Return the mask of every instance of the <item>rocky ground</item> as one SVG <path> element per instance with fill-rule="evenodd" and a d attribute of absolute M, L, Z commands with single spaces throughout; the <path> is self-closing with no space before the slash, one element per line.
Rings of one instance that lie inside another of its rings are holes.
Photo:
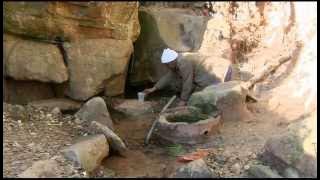
<path fill-rule="evenodd" d="M 64 168 L 65 169 L 55 173 L 62 175 L 60 176 L 64 177 L 83 176 L 80 170 L 75 169 L 62 159 L 58 157 L 61 149 L 72 144 L 75 137 L 83 136 L 82 129 L 83 127 L 76 123 L 71 115 L 63 115 L 57 110 L 52 111 L 42 108 L 34 108 L 30 106 L 11 105 L 11 104 L 4 103 L 3 125 L 4 141 L 3 145 L 4 151 L 4 165 L 3 169 L 4 171 L 3 175 L 6 177 L 16 177 L 21 173 L 28 168 L 35 162 L 39 160 L 45 160 L 53 158 L 58 158 L 58 162 L 61 163 Z"/>
<path fill-rule="evenodd" d="M 263 163 L 258 160 L 259 154 L 263 151 L 263 147 L 267 139 L 285 130 L 286 126 L 281 123 L 281 117 L 267 110 L 263 101 L 256 103 L 248 104 L 248 108 L 253 115 L 251 120 L 245 121 L 229 121 L 225 122 L 217 134 L 213 135 L 207 143 L 191 146 L 182 145 L 183 151 L 172 154 L 169 149 L 169 145 L 164 145 L 159 143 L 158 139 L 152 137 L 151 142 L 148 146 L 144 146 L 144 139 L 152 122 L 156 117 L 156 113 L 152 113 L 139 116 L 131 117 L 109 110 L 114 123 L 115 132 L 123 139 L 129 150 L 128 156 L 124 157 L 111 153 L 103 162 L 96 172 L 90 176 L 97 177 L 169 177 L 180 167 L 185 164 L 177 161 L 177 154 L 183 155 L 195 151 L 199 148 L 209 150 L 209 154 L 204 159 L 212 174 L 216 177 L 248 177 L 248 170 L 251 166 Z M 88 176 L 83 170 L 75 168 L 66 162 L 66 160 L 57 156 L 62 149 L 74 143 L 78 139 L 89 134 L 87 130 L 79 120 L 70 114 L 62 114 L 58 109 L 52 110 L 27 106 L 13 105 L 4 103 L 4 113 L 3 117 L 4 123 L 4 176 L 9 177 L 16 177 L 38 160 L 42 160 L 58 158 L 58 162 L 61 163 L 63 168 L 56 173 L 63 177 L 81 177 Z M 168 98 L 164 98 L 160 102 L 159 106 L 165 103 Z"/>

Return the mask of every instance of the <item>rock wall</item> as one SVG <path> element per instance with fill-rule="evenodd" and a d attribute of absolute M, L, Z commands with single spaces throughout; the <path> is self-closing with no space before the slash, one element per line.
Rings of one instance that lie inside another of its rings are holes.
<path fill-rule="evenodd" d="M 133 51 L 133 42 L 138 38 L 140 31 L 140 27 L 138 19 L 138 2 L 68 2 L 4 2 L 4 52 L 5 76 L 20 81 L 37 81 L 52 84 L 53 89 L 58 91 L 59 96 L 68 96 L 73 99 L 78 100 L 86 100 L 104 91 L 106 95 L 111 96 L 122 94 L 124 90 L 127 70 L 130 58 Z M 8 90 L 6 93 L 14 93 L 15 91 Z M 9 96 L 14 96 L 19 94 L 10 94 Z"/>

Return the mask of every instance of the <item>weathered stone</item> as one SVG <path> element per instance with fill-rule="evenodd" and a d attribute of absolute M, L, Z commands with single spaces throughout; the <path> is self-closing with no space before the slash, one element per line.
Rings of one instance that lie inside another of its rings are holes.
<path fill-rule="evenodd" d="M 192 94 L 188 102 L 188 105 L 197 107 L 201 109 L 203 113 L 210 114 L 215 113 L 219 110 L 222 114 L 222 120 L 245 120 L 250 117 L 249 111 L 247 110 L 245 102 L 247 94 L 247 90 L 241 87 L 239 81 L 230 81 L 215 85 L 209 86 L 201 91 Z"/>
<path fill-rule="evenodd" d="M 115 76 L 106 82 L 105 89 L 105 93 L 104 91 L 105 96 L 115 96 L 119 95 L 124 94 L 125 89 L 126 77 L 127 72 L 123 73 L 125 74 L 122 74 Z"/>
<path fill-rule="evenodd" d="M 54 97 L 54 93 L 49 83 L 43 83 L 35 81 L 18 81 L 7 78 L 5 79 L 4 80 L 4 92 L 3 97 L 4 95 L 4 101 L 9 103 L 16 104 L 26 104 L 32 101 L 33 101 L 52 98 Z"/>
<path fill-rule="evenodd" d="M 4 5 L 4 26 L 6 32 L 37 38 L 53 40 L 57 37 L 60 37 L 66 40 L 71 40 L 81 38 L 98 38 L 129 39 L 133 41 L 137 38 L 140 30 L 137 13 L 138 13 L 138 2 L 92 2 L 84 4 L 78 4 L 70 2 L 6 2 Z"/>
<path fill-rule="evenodd" d="M 307 122 L 312 120 L 307 118 L 303 121 L 291 124 L 288 131 L 286 133 L 268 140 L 265 145 L 265 151 L 263 155 L 263 160 L 275 166 L 279 171 L 283 171 L 289 166 L 293 167 L 298 170 L 300 175 L 304 177 L 317 177 L 317 168 L 316 147 L 313 143 L 314 137 L 316 133 L 314 130 L 315 128 L 310 127 L 311 123 Z"/>
<path fill-rule="evenodd" d="M 28 113 L 24 106 L 18 105 L 14 105 L 8 104 L 6 103 L 4 107 L 4 109 L 8 112 L 9 112 L 10 117 L 16 120 L 21 120 L 19 121 L 23 120 L 21 121 L 27 120 L 28 116 Z"/>
<path fill-rule="evenodd" d="M 236 174 L 240 174 L 241 170 L 241 167 L 239 163 L 234 163 L 236 164 L 232 165 L 231 170 L 233 172 Z"/>
<path fill-rule="evenodd" d="M 283 172 L 283 176 L 287 178 L 299 178 L 299 173 L 294 169 L 290 167 L 284 170 L 286 171 Z"/>
<path fill-rule="evenodd" d="M 75 116 L 83 121 L 91 122 L 92 121 L 96 121 L 102 124 L 107 126 L 111 129 L 113 130 L 113 123 L 110 115 L 104 100 L 100 97 L 94 97 L 85 103 L 81 108 L 75 115 Z"/>
<path fill-rule="evenodd" d="M 149 81 L 156 82 L 166 71 L 165 67 L 161 64 L 160 60 L 161 54 L 164 48 L 170 48 L 180 52 L 196 51 L 200 47 L 202 40 L 204 31 L 206 26 L 207 18 L 202 16 L 198 16 L 190 15 L 187 10 L 179 9 L 173 9 L 167 8 L 163 9 L 149 8 L 141 8 L 139 11 L 139 19 L 141 27 L 141 34 L 135 43 L 134 65 L 133 67 L 134 71 L 130 76 L 130 83 L 137 83 L 143 81 Z"/>
<path fill-rule="evenodd" d="M 173 108 L 166 111 L 160 115 L 159 120 L 156 127 L 155 134 L 161 138 L 172 143 L 187 144 L 194 144 L 204 142 L 208 137 L 216 132 L 219 128 L 221 124 L 220 117 L 221 116 L 213 117 L 200 113 L 200 110 L 194 107 L 183 107 Z"/>
<path fill-rule="evenodd" d="M 106 85 L 107 87 L 106 92 L 109 92 L 113 87 L 108 86 L 108 81 L 112 81 L 114 76 L 121 76 L 117 82 L 121 81 L 125 82 L 125 76 L 119 75 L 126 74 L 130 56 L 133 50 L 132 44 L 130 40 L 99 39 L 87 39 L 83 40 L 64 44 L 68 57 L 68 66 L 70 77 L 69 85 L 67 95 L 74 99 L 81 100 L 85 100 L 103 91 Z M 122 83 L 118 93 L 123 93 L 125 83 Z"/>
<path fill-rule="evenodd" d="M 17 176 L 20 178 L 49 178 L 58 177 L 57 170 L 58 172 L 58 164 L 55 160 L 51 160 L 51 159 L 49 160 L 43 160 L 35 162 L 32 166 L 23 172 L 19 175 Z"/>
<path fill-rule="evenodd" d="M 252 165 L 249 170 L 248 169 L 250 175 L 257 178 L 283 178 L 275 171 L 271 170 L 269 166 L 259 165 Z"/>
<path fill-rule="evenodd" d="M 11 35 L 5 34 L 4 39 L 4 50 L 5 58 L 4 56 L 5 66 L 5 75 L 13 78 L 16 80 L 35 80 L 43 82 L 50 82 L 61 83 L 68 80 L 68 74 L 67 69 L 64 63 L 63 58 L 59 50 L 55 45 L 46 43 L 29 40 L 21 39 L 17 37 Z"/>
<path fill-rule="evenodd" d="M 58 107 L 54 107 L 51 112 L 53 116 L 60 117 L 61 117 L 62 114 L 60 109 Z"/>
<path fill-rule="evenodd" d="M 121 138 L 110 129 L 106 126 L 98 122 L 94 121 L 93 120 L 89 126 L 89 128 L 92 133 L 99 134 L 104 134 L 108 141 L 110 145 L 110 148 L 114 150 L 120 154 L 121 155 L 126 156 L 127 148 Z"/>
<path fill-rule="evenodd" d="M 146 114 L 154 112 L 153 111 L 153 104 L 154 103 L 145 101 L 146 102 L 139 102 L 139 101 L 134 99 L 126 100 L 120 100 L 119 98 L 118 103 L 118 104 L 113 107 L 116 111 L 120 112 L 128 116 L 137 116 Z"/>
<path fill-rule="evenodd" d="M 173 176 L 175 178 L 211 178 L 215 177 L 210 171 L 208 167 L 203 159 L 199 159 L 191 162 L 177 169 Z"/>
<path fill-rule="evenodd" d="M 71 99 L 63 98 L 51 98 L 53 99 L 48 99 L 36 101 L 33 101 L 29 103 L 28 104 L 35 107 L 46 107 L 50 109 L 55 109 L 53 108 L 57 107 L 62 111 L 71 111 L 80 109 L 80 108 L 82 104 L 81 102 L 75 101 Z"/>
<path fill-rule="evenodd" d="M 90 136 L 83 140 L 63 150 L 63 155 L 64 153 L 65 158 L 73 162 L 75 167 L 81 167 L 85 169 L 86 171 L 91 172 L 97 168 L 101 163 L 103 159 L 109 155 L 109 146 L 107 140 L 104 135 L 100 134 L 98 135 Z"/>

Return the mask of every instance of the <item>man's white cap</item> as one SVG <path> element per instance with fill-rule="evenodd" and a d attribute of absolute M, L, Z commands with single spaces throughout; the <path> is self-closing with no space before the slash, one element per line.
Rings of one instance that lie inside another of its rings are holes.
<path fill-rule="evenodd" d="M 168 48 L 166 49 L 164 49 L 164 50 L 161 57 L 161 62 L 164 63 L 168 63 L 173 61 L 178 57 L 178 53 L 175 51 Z"/>

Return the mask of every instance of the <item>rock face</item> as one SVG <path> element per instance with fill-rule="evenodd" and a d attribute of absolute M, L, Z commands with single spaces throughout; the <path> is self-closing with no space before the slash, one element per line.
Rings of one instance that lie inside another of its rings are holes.
<path fill-rule="evenodd" d="M 93 120 L 89 126 L 91 133 L 98 134 L 104 134 L 107 139 L 110 145 L 110 148 L 119 153 L 120 155 L 125 156 L 126 156 L 127 148 L 126 146 L 120 137 L 111 130 L 106 126 L 98 122 L 94 121 Z"/>
<path fill-rule="evenodd" d="M 101 135 L 96 135 L 89 137 L 87 137 L 87 139 L 81 141 L 63 150 L 63 153 L 65 157 L 73 162 L 76 167 L 81 167 L 85 169 L 86 171 L 90 172 L 94 170 L 100 165 L 102 160 L 109 155 L 109 146 L 107 141 L 104 135 L 100 134 Z"/>
<path fill-rule="evenodd" d="M 27 38 L 32 40 L 21 40 L 20 38 L 5 37 L 5 56 L 6 75 L 18 80 L 32 80 L 58 83 L 59 98 L 66 95 L 76 100 L 84 101 L 104 91 L 106 96 L 116 96 L 124 93 L 128 65 L 131 53 L 133 52 L 133 47 L 132 43 L 137 39 L 140 32 L 140 27 L 138 17 L 138 2 L 9 2 L 4 4 L 5 13 L 4 20 L 6 33 Z M 64 43 L 61 45 L 56 46 L 51 43 L 59 41 Z"/>
<path fill-rule="evenodd" d="M 58 174 L 55 173 L 58 171 L 58 164 L 55 160 L 49 159 L 51 160 L 43 160 L 35 162 L 32 166 L 19 175 L 19 178 L 49 178 L 58 177 Z"/>
<path fill-rule="evenodd" d="M 161 54 L 164 48 L 170 48 L 180 52 L 184 52 L 195 51 L 200 48 L 207 20 L 205 17 L 191 15 L 187 10 L 177 9 L 164 9 L 142 8 L 139 11 L 139 19 L 141 26 L 141 34 L 135 44 L 134 62 L 133 67 L 134 71 L 131 76 L 130 82 L 134 83 L 138 81 L 150 80 L 153 82 L 159 79 L 166 70 L 162 64 L 161 66 L 160 60 Z"/>
<path fill-rule="evenodd" d="M 203 159 L 199 159 L 191 162 L 185 165 L 184 165 L 177 170 L 173 176 L 175 178 L 213 178 L 214 176 L 210 171 L 205 162 Z"/>
<path fill-rule="evenodd" d="M 34 101 L 27 104 L 34 106 L 35 107 L 47 107 L 51 109 L 53 109 L 56 107 L 57 107 L 62 111 L 71 111 L 80 109 L 80 108 L 82 104 L 83 103 L 79 102 L 69 99 L 63 98 L 51 98 L 53 99 L 48 99 L 44 100 Z"/>
<path fill-rule="evenodd" d="M 104 38 L 119 39 L 123 40 L 130 39 L 134 41 L 137 37 L 140 31 L 138 19 L 138 2 L 78 2 L 80 3 L 72 2 L 6 2 L 4 5 L 4 23 L 5 31 L 16 34 L 37 38 L 53 40 L 57 37 L 60 37 L 67 40 L 71 40 L 81 38 Z"/>
<path fill-rule="evenodd" d="M 99 97 L 96 97 L 91 99 L 83 105 L 83 107 L 74 115 L 78 118 L 84 121 L 90 122 L 92 121 L 96 121 L 102 124 L 107 126 L 111 129 L 113 130 L 113 123 L 110 115 L 106 105 L 103 99 Z"/>
<path fill-rule="evenodd" d="M 222 113 L 222 120 L 246 120 L 249 115 L 249 111 L 247 110 L 245 102 L 247 93 L 246 90 L 241 87 L 238 81 L 230 81 L 215 85 L 209 86 L 201 91 L 192 94 L 188 102 L 188 105 L 197 107 L 201 109 L 203 113 L 210 114 L 215 113 L 218 111 Z"/>
<path fill-rule="evenodd" d="M 61 83 L 68 80 L 68 74 L 67 69 L 64 63 L 63 58 L 57 46 L 50 44 L 34 41 L 29 40 L 21 39 L 17 37 L 5 34 L 4 38 L 5 70 L 5 75 L 13 78 L 17 80 L 35 80 L 43 82 L 50 82 Z"/>
<path fill-rule="evenodd" d="M 37 100 L 53 98 L 55 94 L 52 88 L 49 83 L 43 83 L 35 81 L 18 81 L 7 78 L 5 79 L 4 80 L 4 94 L 3 94 L 5 102 L 9 102 L 13 104 L 26 104 L 32 101 L 36 101 Z"/>
<path fill-rule="evenodd" d="M 79 41 L 64 44 L 64 46 L 68 55 L 68 67 L 70 75 L 70 80 L 67 95 L 74 99 L 81 100 L 85 100 L 103 91 L 106 85 L 107 87 L 106 92 L 112 92 L 112 87 L 105 83 L 110 80 L 114 81 L 113 77 L 126 74 L 130 56 L 133 50 L 132 43 L 130 40 L 99 39 L 86 39 Z M 121 86 L 117 92 L 110 95 L 116 95 L 124 92 L 124 86 L 125 76 L 121 76 L 121 78 L 116 79 L 115 83 L 119 83 Z"/>

